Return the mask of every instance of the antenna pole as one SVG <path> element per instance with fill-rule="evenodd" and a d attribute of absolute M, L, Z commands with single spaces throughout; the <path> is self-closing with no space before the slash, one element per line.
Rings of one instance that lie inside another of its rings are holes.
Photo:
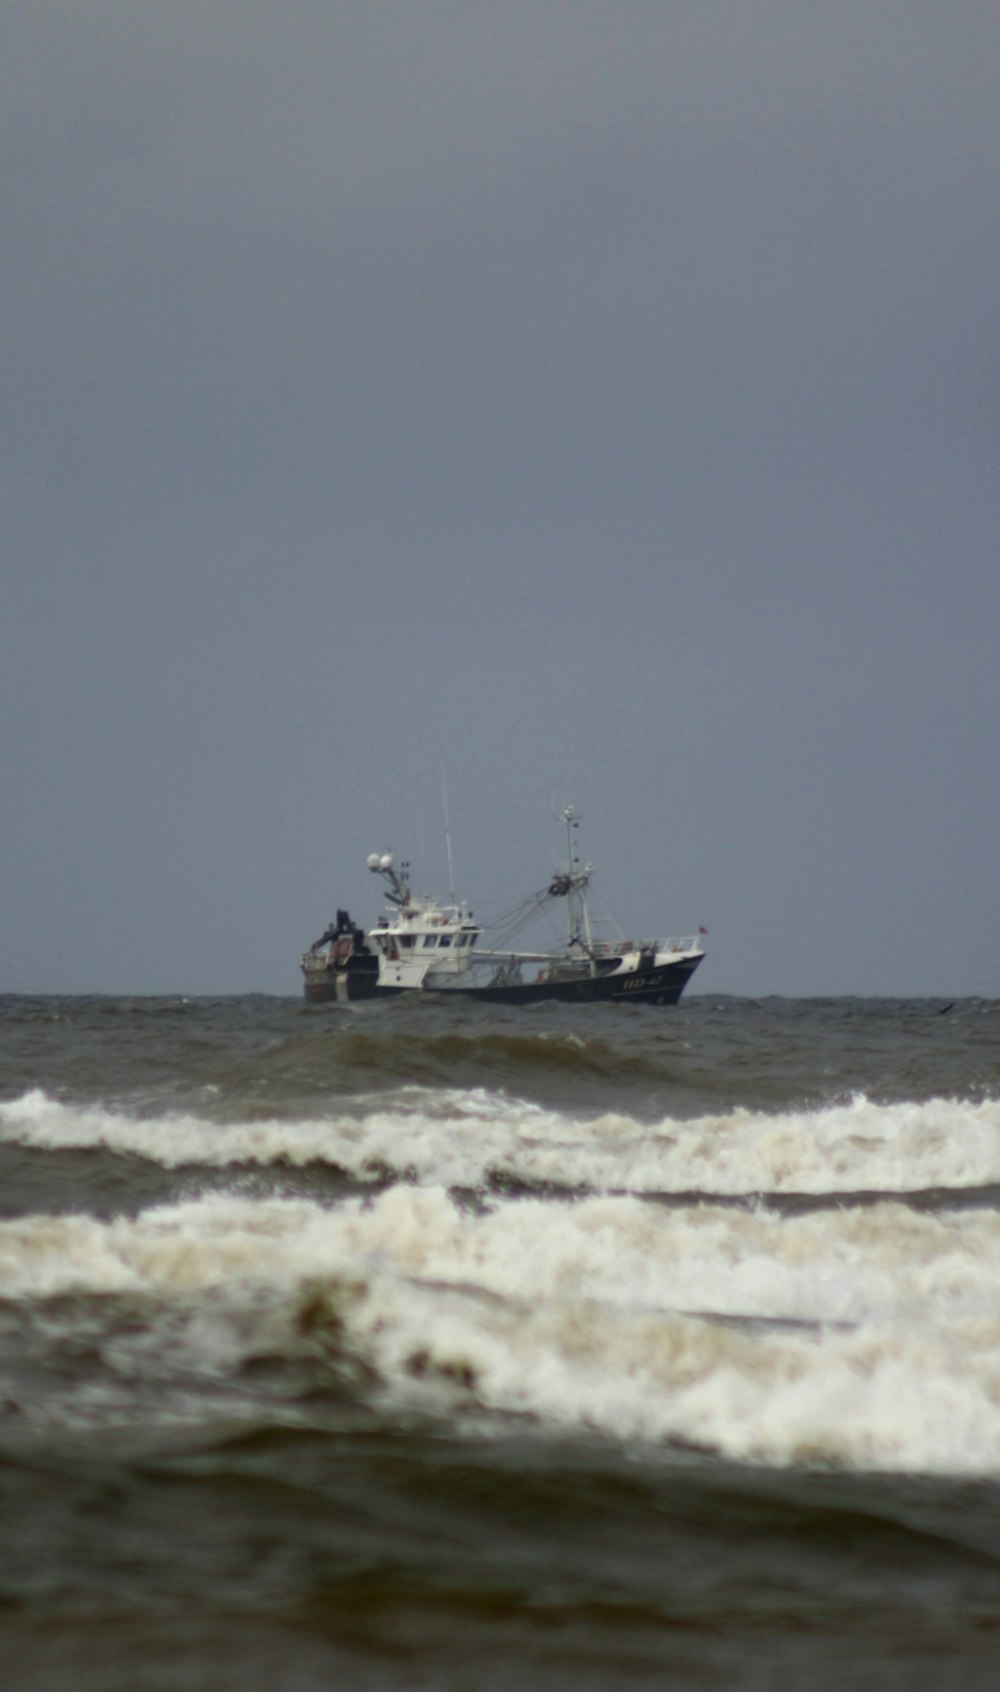
<path fill-rule="evenodd" d="M 452 848 L 445 765 L 442 759 L 441 768 L 442 798 L 446 848 L 449 879 L 449 892 L 450 900 L 454 904 L 456 900 Z"/>

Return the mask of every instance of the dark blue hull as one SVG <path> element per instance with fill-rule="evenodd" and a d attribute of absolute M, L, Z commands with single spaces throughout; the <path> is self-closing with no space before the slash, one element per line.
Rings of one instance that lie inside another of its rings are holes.
<path fill-rule="evenodd" d="M 623 973 L 606 968 L 595 974 L 569 975 L 530 982 L 501 982 L 479 986 L 449 988 L 432 993 L 435 998 L 460 998 L 488 1004 L 521 1005 L 552 1002 L 587 1003 L 638 1003 L 665 1006 L 675 1005 L 702 958 L 698 954 Z M 361 957 L 306 976 L 304 994 L 311 1002 L 352 1002 L 371 998 L 431 995 L 431 990 L 379 984 L 376 958 Z"/>

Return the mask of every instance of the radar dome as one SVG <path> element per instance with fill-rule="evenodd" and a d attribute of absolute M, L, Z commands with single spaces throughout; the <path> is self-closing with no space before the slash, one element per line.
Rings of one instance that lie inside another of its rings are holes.
<path fill-rule="evenodd" d="M 392 868 L 393 860 L 392 854 L 387 852 L 382 855 L 379 862 L 379 866 L 380 870 L 386 871 Z"/>
<path fill-rule="evenodd" d="M 371 853 L 367 859 L 367 867 L 372 871 L 377 871 L 380 867 L 380 858 L 378 853 Z"/>

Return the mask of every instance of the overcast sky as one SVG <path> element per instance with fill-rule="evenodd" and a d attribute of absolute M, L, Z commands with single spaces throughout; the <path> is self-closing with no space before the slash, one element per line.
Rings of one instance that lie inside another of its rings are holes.
<path fill-rule="evenodd" d="M 411 856 L 418 887 L 446 893 L 440 770 L 446 766 L 458 883 L 479 912 L 544 885 L 561 844 L 552 804 L 576 803 L 602 903 L 629 933 L 711 932 L 700 990 L 751 994 L 1000 993 L 1000 559 L 1000 6 L 988 0 L 7 0 L 0 72 L 2 354 L 0 991 L 299 992 L 298 956 L 340 904 L 370 922 L 379 893 L 363 862 L 373 848 Z"/>

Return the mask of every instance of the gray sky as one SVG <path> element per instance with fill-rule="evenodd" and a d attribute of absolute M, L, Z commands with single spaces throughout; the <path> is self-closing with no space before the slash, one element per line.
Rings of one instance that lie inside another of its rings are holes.
<path fill-rule="evenodd" d="M 1000 993 L 998 694 L 1000 7 L 980 0 L 550 0 L 8 0 L 0 65 L 3 423 L 0 726 L 2 794 L 0 989 L 11 991 L 299 991 L 297 956 L 342 903 L 367 921 L 378 909 L 366 853 L 395 847 L 425 890 L 446 891 L 440 765 L 446 764 L 458 883 L 480 911 L 543 885 L 560 844 L 551 802 L 576 802 L 603 902 L 629 932 L 711 931 L 699 989 L 748 993 Z"/>

